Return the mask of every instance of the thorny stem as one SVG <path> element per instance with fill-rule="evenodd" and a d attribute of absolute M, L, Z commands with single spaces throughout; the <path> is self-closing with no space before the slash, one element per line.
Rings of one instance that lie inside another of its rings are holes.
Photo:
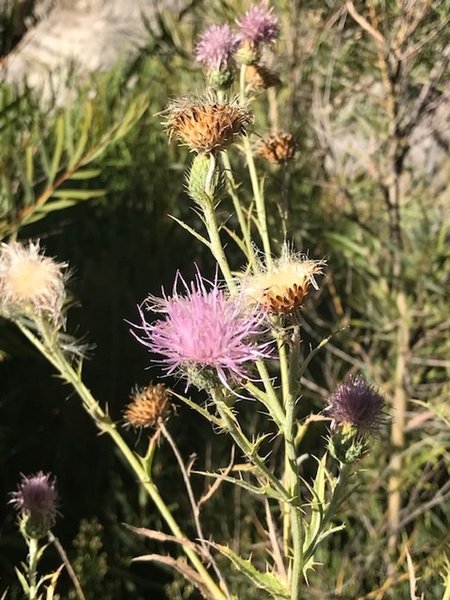
<path fill-rule="evenodd" d="M 255 385 L 249 381 L 246 382 L 244 387 L 257 399 L 268 409 L 270 415 L 278 427 L 281 429 L 283 425 L 285 419 L 285 415 L 283 409 L 280 404 L 276 395 L 275 391 L 273 396 L 270 394 L 261 390 Z"/>
<path fill-rule="evenodd" d="M 210 166 L 205 185 L 205 193 L 207 197 L 206 201 L 202 203 L 203 214 L 208 235 L 211 245 L 211 250 L 218 263 L 227 284 L 231 292 L 235 291 L 236 287 L 223 247 L 219 232 L 219 228 L 214 207 L 214 200 L 211 196 L 210 184 L 213 176 L 216 164 L 214 155 L 210 154 Z"/>
<path fill-rule="evenodd" d="M 265 464 L 263 459 L 255 451 L 254 446 L 243 433 L 235 417 L 226 403 L 222 393 L 219 389 L 215 389 L 210 392 L 223 423 L 225 429 L 231 436 L 237 445 L 242 451 L 246 457 L 258 470 L 261 477 L 267 480 L 286 503 L 290 501 L 290 497 L 286 489 Z"/>
<path fill-rule="evenodd" d="M 22 332 L 59 372 L 63 379 L 73 387 L 80 397 L 86 410 L 93 418 L 98 428 L 109 435 L 131 468 L 157 508 L 173 535 L 181 539 L 186 537 L 159 493 L 158 489 L 147 472 L 141 460 L 128 446 L 125 441 L 117 430 L 116 426 L 107 413 L 105 413 L 81 379 L 80 375 L 68 361 L 57 344 L 57 338 L 46 323 L 42 321 L 38 324 L 39 330 L 43 338 L 43 343 L 25 326 L 19 321 L 15 321 Z M 226 600 L 226 597 L 214 581 L 195 552 L 190 547 L 183 545 L 183 549 L 185 553 L 215 600 Z"/>

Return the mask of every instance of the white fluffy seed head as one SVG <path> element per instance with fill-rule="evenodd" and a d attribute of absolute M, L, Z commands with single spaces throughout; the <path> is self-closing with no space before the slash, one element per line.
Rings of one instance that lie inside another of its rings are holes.
<path fill-rule="evenodd" d="M 22 315 L 47 318 L 55 324 L 59 324 L 63 321 L 62 308 L 66 297 L 65 286 L 67 264 L 57 262 L 51 258 L 43 255 L 40 251 L 39 242 L 30 242 L 26 245 L 16 242 L 1 245 L 0 252 L 0 307 L 3 314 L 7 317 Z"/>

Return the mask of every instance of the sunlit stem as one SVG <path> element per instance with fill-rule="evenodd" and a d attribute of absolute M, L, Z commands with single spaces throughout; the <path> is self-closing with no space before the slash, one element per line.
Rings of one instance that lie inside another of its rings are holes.
<path fill-rule="evenodd" d="M 57 333 L 52 330 L 47 323 L 42 321 L 38 323 L 39 330 L 42 336 L 43 342 L 18 320 L 18 326 L 22 332 L 56 369 L 64 380 L 71 385 L 80 397 L 86 410 L 93 418 L 100 431 L 109 435 L 137 477 L 141 485 L 146 491 L 174 536 L 182 539 L 186 537 L 161 496 L 157 487 L 138 456 L 130 449 L 107 413 L 105 413 L 81 379 L 80 373 L 73 368 L 58 345 Z M 216 584 L 193 549 L 183 544 L 183 549 L 205 585 L 215 600 L 226 600 L 226 596 Z"/>
<path fill-rule="evenodd" d="M 286 415 L 284 425 L 285 459 L 285 484 L 291 496 L 292 500 L 284 511 L 284 524 L 283 531 L 285 536 L 284 545 L 286 551 L 289 546 L 288 539 L 291 543 L 290 596 L 291 600 L 299 600 L 301 592 L 303 557 L 303 543 L 302 520 L 300 506 L 300 484 L 297 463 L 297 455 L 295 441 L 295 436 L 297 388 L 297 380 L 299 368 L 299 354 L 300 338 L 298 327 L 294 327 L 294 332 L 291 338 L 290 356 L 287 355 L 287 341 L 283 333 L 277 336 L 277 340 L 280 363 L 280 368 L 283 402 Z"/>
<path fill-rule="evenodd" d="M 216 165 L 215 155 L 211 154 L 209 158 L 210 162 L 205 184 L 205 193 L 207 197 L 206 201 L 202 203 L 203 214 L 208 235 L 211 245 L 211 250 L 217 262 L 230 291 L 233 292 L 236 290 L 236 285 L 227 260 L 220 237 L 219 229 L 214 204 L 214 198 L 212 197 L 211 184 L 213 178 Z"/>
<path fill-rule="evenodd" d="M 255 450 L 254 444 L 246 437 L 231 410 L 227 404 L 223 395 L 220 389 L 211 390 L 211 395 L 217 408 L 219 414 L 223 422 L 224 429 L 228 432 L 249 461 L 255 466 L 261 478 L 266 480 L 273 488 L 285 501 L 289 501 L 289 495 L 281 483 L 266 465 L 262 459 Z"/>
<path fill-rule="evenodd" d="M 273 396 L 264 391 L 260 389 L 255 385 L 249 381 L 245 383 L 245 389 L 249 391 L 256 399 L 263 403 L 268 410 L 270 415 L 279 428 L 282 429 L 285 419 L 285 414 L 277 398 L 276 394 Z"/>
<path fill-rule="evenodd" d="M 246 250 L 247 259 L 251 268 L 254 264 L 255 259 L 254 250 L 252 243 L 249 224 L 246 220 L 241 204 L 240 200 L 236 192 L 237 186 L 234 177 L 230 160 L 227 152 L 223 151 L 221 156 L 225 174 L 228 184 L 228 192 L 232 200 L 234 209 L 238 220 Z"/>
<path fill-rule="evenodd" d="M 257 212 L 258 227 L 262 241 L 267 266 L 270 267 L 272 263 L 271 244 L 268 229 L 265 201 L 257 173 L 251 145 L 248 136 L 244 136 L 243 141 L 244 154 L 246 159 L 248 169 Z M 245 72 L 246 66 L 242 64 L 240 72 L 240 98 L 243 104 L 246 100 L 246 95 Z"/>

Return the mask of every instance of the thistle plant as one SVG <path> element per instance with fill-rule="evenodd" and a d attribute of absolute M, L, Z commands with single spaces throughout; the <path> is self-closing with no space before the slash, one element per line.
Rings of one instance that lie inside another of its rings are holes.
<path fill-rule="evenodd" d="M 263 155 L 273 163 L 284 164 L 295 157 L 295 145 L 292 134 L 278 131 L 262 136 L 264 151 L 254 142 L 255 120 L 247 72 L 250 67 L 265 71 L 264 54 L 273 50 L 281 29 L 274 10 L 262 4 L 253 6 L 233 24 L 216 24 L 199 37 L 195 57 L 205 68 L 205 93 L 170 101 L 164 115 L 169 138 L 188 146 L 194 156 L 187 174 L 187 192 L 202 225 L 197 228 L 180 220 L 180 225 L 209 250 L 214 260 L 216 276 L 210 282 L 198 266 L 192 282 L 177 272 L 172 291 L 140 300 L 131 333 L 152 355 L 147 361 L 164 376 L 174 376 L 182 381 L 169 392 L 160 381 L 136 390 L 122 417 L 132 429 L 154 429 L 144 453 L 137 452 L 133 438 L 130 445 L 108 410 L 94 397 L 83 381 L 83 353 L 65 331 L 66 264 L 46 257 L 37 242 L 4 244 L 0 260 L 0 309 L 56 369 L 61 378 L 75 390 L 100 432 L 109 436 L 135 476 L 139 488 L 148 495 L 162 520 L 164 531 L 155 531 L 134 525 L 129 528 L 142 537 L 176 545 L 176 555 L 154 553 L 137 558 L 172 567 L 207 599 L 224 600 L 238 599 L 242 586 L 260 590 L 273 599 L 299 600 L 304 597 L 310 569 L 321 569 L 317 555 L 323 541 L 344 527 L 338 511 L 356 486 L 358 462 L 369 448 L 369 437 L 380 433 L 385 420 L 383 395 L 361 377 L 350 378 L 330 396 L 328 406 L 301 420 L 302 381 L 311 362 L 331 340 L 330 335 L 311 349 L 302 339 L 301 317 L 318 293 L 328 267 L 322 257 L 310 258 L 307 248 L 294 248 L 285 231 L 288 220 L 278 198 L 268 200 L 264 193 L 264 173 L 258 173 L 256 155 Z M 233 443 L 234 456 L 229 466 L 195 472 L 184 460 L 167 422 L 171 402 L 183 402 Z M 214 499 L 228 485 L 260 500 L 259 529 L 253 534 L 261 539 L 254 552 L 238 551 L 216 531 L 208 531 L 202 521 L 200 507 Z M 189 522 L 162 494 L 152 467 L 161 441 L 169 447 L 180 470 L 192 516 Z M 303 437 L 311 420 L 331 422 L 329 440 L 323 442 L 311 461 L 316 467 L 303 470 Z M 246 402 L 265 419 L 256 432 L 249 427 L 245 413 Z M 204 497 L 196 497 L 192 477 L 204 477 L 210 486 Z M 238 270 L 231 267 L 229 246 L 233 242 L 241 261 Z M 236 178 L 236 162 L 241 160 L 248 172 L 241 184 Z M 277 219 L 268 211 L 276 207 L 284 219 Z M 202 393 L 200 400 L 189 395 L 194 387 Z"/>
<path fill-rule="evenodd" d="M 22 565 L 22 569 L 16 568 L 16 573 L 25 596 L 29 600 L 51 600 L 54 596 L 58 580 L 62 569 L 66 567 L 74 584 L 78 600 L 86 600 L 75 574 L 59 541 L 51 531 L 56 522 L 59 502 L 55 479 L 49 474 L 45 474 L 41 471 L 34 475 L 28 476 L 22 475 L 17 491 L 11 492 L 9 503 L 17 510 L 19 528 L 28 549 L 28 563 Z M 54 544 L 63 561 L 62 565 L 52 573 L 40 576 L 38 572 L 39 563 L 49 544 Z"/>

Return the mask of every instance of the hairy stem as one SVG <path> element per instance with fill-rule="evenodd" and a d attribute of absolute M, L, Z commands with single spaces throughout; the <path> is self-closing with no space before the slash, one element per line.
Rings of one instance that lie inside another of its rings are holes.
<path fill-rule="evenodd" d="M 214 199 L 211 195 L 211 183 L 214 176 L 214 170 L 216 166 L 216 158 L 211 153 L 210 158 L 210 164 L 208 173 L 205 184 L 205 193 L 207 197 L 205 201 L 202 205 L 204 220 L 211 245 L 211 250 L 215 259 L 216 259 L 227 284 L 231 292 L 235 291 L 236 287 L 220 237 L 218 224 L 214 206 Z"/>
<path fill-rule="evenodd" d="M 28 566 L 29 600 L 36 600 L 38 591 L 37 582 L 37 568 L 39 548 L 38 543 L 38 539 L 34 537 L 29 537 L 31 538 L 27 538 L 28 548 Z"/>
<path fill-rule="evenodd" d="M 303 557 L 303 541 L 302 520 L 300 508 L 300 485 L 297 464 L 297 457 L 295 441 L 296 403 L 297 374 L 299 370 L 299 355 L 300 335 L 296 326 L 291 341 L 291 346 L 289 360 L 286 351 L 286 341 L 283 336 L 279 336 L 277 341 L 280 360 L 280 366 L 283 400 L 286 414 L 284 426 L 285 464 L 285 479 L 287 488 L 292 499 L 285 514 L 284 534 L 290 538 L 292 550 L 291 563 L 290 596 L 291 600 L 300 600 L 301 592 Z M 285 539 L 285 548 L 289 545 Z"/>

